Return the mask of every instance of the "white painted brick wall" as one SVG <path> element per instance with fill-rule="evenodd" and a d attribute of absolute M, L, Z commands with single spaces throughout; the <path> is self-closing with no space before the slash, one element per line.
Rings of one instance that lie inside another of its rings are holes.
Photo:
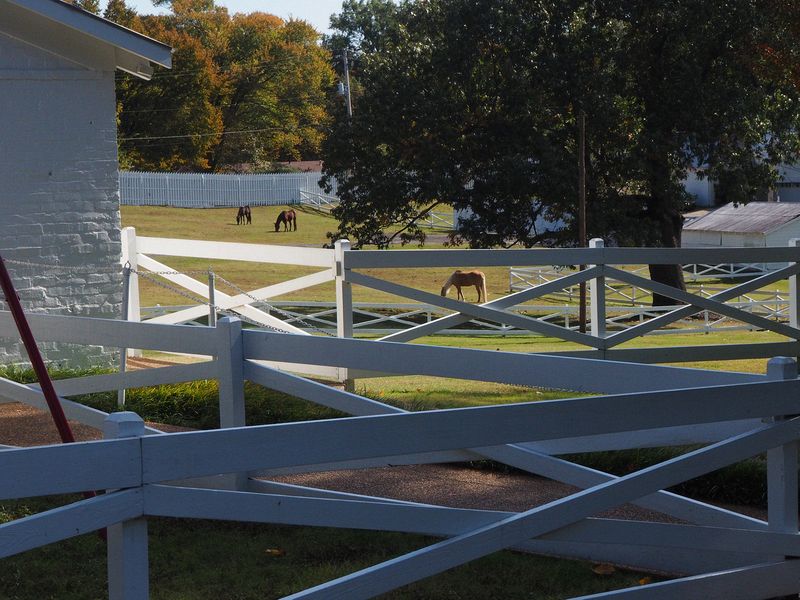
<path fill-rule="evenodd" d="M 7 264 L 26 311 L 117 318 L 121 313 L 121 276 L 117 268 L 121 253 L 115 106 L 114 72 L 92 72 L 0 33 L 0 253 L 4 258 L 71 268 L 64 271 Z M 40 344 L 50 365 L 77 366 L 111 362 L 117 350 L 64 345 Z M 0 363 L 15 363 L 21 361 L 18 341 L 0 339 Z"/>

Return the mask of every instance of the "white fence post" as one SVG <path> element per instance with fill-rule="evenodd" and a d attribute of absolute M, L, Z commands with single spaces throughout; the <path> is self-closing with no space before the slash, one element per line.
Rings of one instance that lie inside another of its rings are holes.
<path fill-rule="evenodd" d="M 797 275 L 793 275 L 788 278 L 789 302 L 788 308 L 789 316 L 789 325 L 794 328 L 800 328 L 800 281 Z M 800 238 L 793 238 L 789 240 L 788 245 L 793 248 L 800 247 Z M 799 361 L 800 357 L 796 357 Z"/>
<path fill-rule="evenodd" d="M 123 270 L 123 290 L 122 321 L 128 321 L 131 270 L 126 260 Z M 119 371 L 122 375 L 126 372 L 127 360 L 127 348 L 123 346 L 120 350 L 120 362 Z M 125 405 L 126 388 L 121 386 L 118 390 L 117 405 L 118 409 L 123 409 Z"/>
<path fill-rule="evenodd" d="M 121 233 L 122 257 L 122 265 L 129 264 L 132 271 L 128 286 L 127 311 L 127 320 L 137 322 L 141 321 L 140 295 L 139 289 L 138 270 L 138 254 L 136 238 L 136 230 L 132 227 L 124 227 Z M 139 349 L 132 349 L 128 348 L 127 352 L 129 356 L 141 356 L 143 352 Z"/>
<path fill-rule="evenodd" d="M 591 334 L 595 337 L 600 338 L 604 338 L 606 334 L 605 285 L 605 277 L 599 276 L 590 280 L 590 314 Z M 589 248 L 604 248 L 604 241 L 600 238 L 593 238 L 589 243 Z"/>
<path fill-rule="evenodd" d="M 220 428 L 244 427 L 246 423 L 244 392 L 242 322 L 234 317 L 224 317 L 218 321 L 216 327 L 218 338 L 216 356 L 219 399 Z M 241 490 L 245 489 L 247 478 L 246 473 L 237 473 L 232 475 L 231 485 L 234 489 Z"/>
<path fill-rule="evenodd" d="M 352 285 L 346 278 L 346 266 L 345 262 L 346 252 L 352 248 L 349 240 L 337 240 L 335 244 L 335 276 L 337 319 L 337 337 L 342 338 L 353 338 L 353 312 Z M 346 391 L 354 391 L 355 387 L 354 382 L 349 376 L 349 370 L 345 368 L 339 368 L 339 381 L 344 383 Z"/>
<path fill-rule="evenodd" d="M 209 294 L 208 298 L 209 306 L 209 320 L 208 325 L 211 327 L 216 327 L 217 323 L 215 292 L 215 274 L 211 268 L 208 269 L 208 282 Z"/>
<path fill-rule="evenodd" d="M 145 518 L 141 517 L 110 526 L 107 530 L 107 564 L 109 600 L 148 600 L 149 594 L 148 538 L 147 522 Z M 144 421 L 134 412 L 120 412 L 109 415 L 105 420 L 103 426 L 104 438 L 109 439 L 140 437 L 145 434 Z"/>
<path fill-rule="evenodd" d="M 767 453 L 768 519 L 770 530 L 778 532 L 798 534 L 798 452 L 800 445 L 796 440 L 787 444 L 770 449 Z M 767 378 L 773 380 L 789 380 L 797 378 L 797 365 L 794 359 L 787 357 L 776 357 L 769 360 L 767 368 Z M 773 420 L 782 420 L 786 417 L 777 417 Z"/>

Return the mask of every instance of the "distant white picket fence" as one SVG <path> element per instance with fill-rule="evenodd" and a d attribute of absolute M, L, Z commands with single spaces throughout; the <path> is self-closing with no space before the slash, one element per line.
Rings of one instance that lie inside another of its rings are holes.
<path fill-rule="evenodd" d="M 120 201 L 122 205 L 144 205 L 197 208 L 227 207 L 296 204 L 301 202 L 301 191 L 322 191 L 318 184 L 322 174 L 318 172 L 297 173 L 237 174 L 172 173 L 120 171 Z M 336 196 L 336 182 L 333 180 L 333 191 L 330 196 Z"/>
<path fill-rule="evenodd" d="M 39 342 L 95 344 L 204 355 L 206 362 L 57 381 L 54 386 L 61 396 L 213 378 L 218 379 L 221 430 L 171 434 L 148 429 L 133 412 L 107 414 L 64 400 L 67 417 L 104 430 L 105 441 L 0 450 L 0 500 L 108 489 L 104 494 L 0 525 L 0 558 L 107 527 L 109 599 L 146 600 L 149 596 L 147 518 L 152 516 L 400 531 L 442 537 L 442 541 L 292 595 L 291 599 L 370 598 L 506 548 L 605 562 L 686 575 L 669 581 L 602 593 L 594 597 L 766 599 L 800 592 L 797 470 L 800 384 L 794 359 L 771 359 L 766 376 L 552 356 L 438 347 L 245 330 L 238 319 L 224 318 L 214 327 L 163 325 L 62 316 L 30 315 L 31 328 Z M 518 512 L 468 510 L 275 483 L 273 475 L 336 469 L 473 460 L 483 457 L 581 488 L 581 492 Z M 571 390 L 605 395 L 552 401 L 413 413 L 268 366 L 306 362 L 344 370 L 444 377 Z M 764 521 L 668 492 L 664 489 L 763 452 L 768 456 L 769 521 Z M 245 427 L 244 380 L 350 414 L 353 418 Z M 702 448 L 622 477 L 586 468 L 561 457 L 570 453 L 687 444 L 702 444 Z M 628 502 L 670 515 L 678 522 L 665 523 L 613 520 L 594 516 Z M 19 401 L 41 407 L 46 404 L 38 387 L 0 379 L 0 402 Z M 0 311 L 0 337 L 15 337 L 16 329 L 10 313 Z"/>

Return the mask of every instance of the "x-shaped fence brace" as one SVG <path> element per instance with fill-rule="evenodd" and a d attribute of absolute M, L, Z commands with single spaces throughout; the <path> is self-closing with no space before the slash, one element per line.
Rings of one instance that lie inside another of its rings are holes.
<path fill-rule="evenodd" d="M 330 281 L 334 278 L 331 268 L 322 271 L 234 296 L 229 295 L 217 290 L 215 294 L 216 307 L 235 312 L 251 320 L 288 332 L 309 335 L 305 331 L 252 306 L 253 301 L 267 299 Z M 158 272 L 167 280 L 209 300 L 208 286 L 188 276 L 176 272 L 171 274 L 169 267 L 145 255 L 139 255 L 138 260 L 140 266 L 154 272 Z M 200 305 L 148 320 L 151 323 L 179 323 L 189 321 L 206 315 L 209 309 L 208 305 Z"/>
<path fill-rule="evenodd" d="M 726 301 L 775 282 L 797 275 L 800 270 L 800 262 L 788 266 L 740 284 L 706 298 L 677 289 L 608 265 L 597 265 L 554 281 L 544 283 L 484 304 L 475 305 L 450 299 L 353 271 L 347 271 L 346 279 L 350 282 L 454 311 L 458 313 L 380 338 L 385 341 L 407 341 L 478 318 L 497 322 L 602 350 L 606 350 L 680 320 L 706 310 L 794 339 L 800 338 L 800 329 L 770 320 L 733 306 L 727 305 Z M 578 332 L 534 318 L 506 312 L 501 310 L 573 285 L 602 277 L 609 277 L 674 299 L 686 305 L 604 338 Z"/>

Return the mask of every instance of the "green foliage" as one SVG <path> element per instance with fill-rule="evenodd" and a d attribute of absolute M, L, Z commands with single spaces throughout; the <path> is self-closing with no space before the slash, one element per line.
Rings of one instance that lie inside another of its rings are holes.
<path fill-rule="evenodd" d="M 319 33 L 304 21 L 286 20 L 260 12 L 229 15 L 227 9 L 215 5 L 212 0 L 177 0 L 170 2 L 172 14 L 139 16 L 121 0 L 114 0 L 108 5 L 106 16 L 174 47 L 172 70 L 158 69 L 150 82 L 126 76 L 119 79 L 117 91 L 121 164 L 127 168 L 166 170 L 226 170 L 232 165 L 248 164 L 252 168 L 264 168 L 271 161 L 316 157 L 327 116 L 327 102 L 334 78 L 327 52 L 318 45 Z"/>
<path fill-rule="evenodd" d="M 331 237 L 347 237 L 361 245 L 425 239 L 416 220 L 443 202 L 471 212 L 452 239 L 477 247 L 546 244 L 574 245 L 577 237 L 577 121 L 586 114 L 588 234 L 626 245 L 679 246 L 681 216 L 689 200 L 680 183 L 691 167 L 720 181 L 725 201 L 747 201 L 777 178 L 776 164 L 797 155 L 800 97 L 791 56 L 797 56 L 800 38 L 788 34 L 786 12 L 767 10 L 749 0 L 698 3 L 694 0 L 641 2 L 531 1 L 408 0 L 395 4 L 386 0 L 350 0 L 332 21 L 335 32 L 327 42 L 333 50 L 348 46 L 354 57 L 354 114 L 351 122 L 340 110 L 324 147 L 326 175 L 338 179 L 342 204 L 333 212 L 341 224 Z M 565 223 L 562 231 L 545 231 L 535 224 L 540 216 Z M 653 273 L 660 280 L 680 285 L 677 274 Z"/>

